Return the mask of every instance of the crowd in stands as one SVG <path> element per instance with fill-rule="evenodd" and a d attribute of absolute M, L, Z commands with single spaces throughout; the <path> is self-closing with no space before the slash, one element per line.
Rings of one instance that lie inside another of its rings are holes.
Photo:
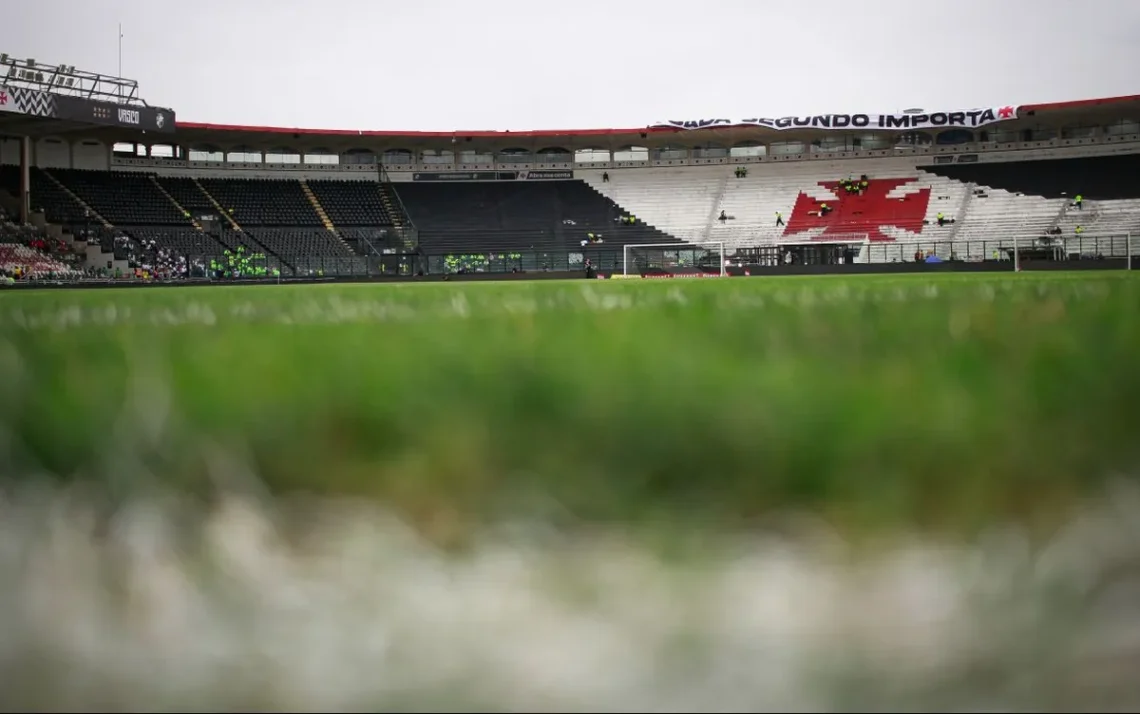
<path fill-rule="evenodd" d="M 224 251 L 221 260 L 213 259 L 209 260 L 209 273 L 211 277 L 232 279 L 256 277 L 260 278 L 269 277 L 280 277 L 280 270 L 276 267 L 270 268 L 266 263 L 266 257 L 264 253 L 246 251 L 244 246 L 239 245 L 234 252 L 228 249 Z M 195 272 L 204 266 L 196 265 Z"/>
<path fill-rule="evenodd" d="M 155 239 L 145 239 L 138 242 L 127 237 L 121 244 L 128 247 L 129 253 L 128 264 L 138 277 L 145 279 L 172 280 L 193 277 L 205 277 L 205 264 L 199 260 L 189 261 L 186 256 L 177 254 L 164 247 L 159 247 Z M 116 242 L 125 236 L 116 236 Z"/>
<path fill-rule="evenodd" d="M 77 258 L 71 254 L 69 243 L 48 236 L 46 232 L 29 224 L 22 224 L 0 207 L 0 284 L 11 284 L 18 280 L 51 279 L 69 277 L 78 274 L 73 266 Z"/>

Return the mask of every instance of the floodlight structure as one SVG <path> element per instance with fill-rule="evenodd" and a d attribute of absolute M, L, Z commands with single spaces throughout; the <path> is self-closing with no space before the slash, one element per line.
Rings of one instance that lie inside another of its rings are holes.
<path fill-rule="evenodd" d="M 7 53 L 0 53 L 0 84 L 12 87 L 33 90 L 57 95 L 122 104 L 148 106 L 139 96 L 139 86 L 137 81 L 120 77 L 78 69 L 73 65 L 51 65 L 40 62 L 33 58 L 19 59 Z"/>

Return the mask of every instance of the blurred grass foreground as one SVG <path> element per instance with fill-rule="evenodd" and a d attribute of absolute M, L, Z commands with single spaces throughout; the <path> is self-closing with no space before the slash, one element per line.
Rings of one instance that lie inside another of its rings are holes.
<path fill-rule="evenodd" d="M 1126 273 L 832 279 L 755 279 L 53 291 L 0 294 L 0 711 L 866 711 L 1130 711 L 1140 703 L 1140 495 L 1135 480 L 1140 459 L 1140 281 Z"/>

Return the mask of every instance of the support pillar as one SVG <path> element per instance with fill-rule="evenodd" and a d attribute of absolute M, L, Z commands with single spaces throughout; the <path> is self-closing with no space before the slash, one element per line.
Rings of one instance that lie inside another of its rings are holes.
<path fill-rule="evenodd" d="M 20 158 L 19 165 L 20 169 L 19 190 L 20 194 L 18 198 L 20 202 L 19 219 L 21 224 L 27 224 L 30 220 L 31 198 L 31 183 L 30 179 L 31 157 L 31 137 L 23 136 L 20 140 Z"/>

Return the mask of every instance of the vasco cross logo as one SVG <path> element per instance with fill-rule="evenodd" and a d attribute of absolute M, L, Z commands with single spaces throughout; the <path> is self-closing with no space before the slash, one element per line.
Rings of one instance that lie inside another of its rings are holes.
<path fill-rule="evenodd" d="M 5 106 L 8 102 L 8 94 L 5 92 L 0 92 L 0 106 Z"/>
<path fill-rule="evenodd" d="M 165 115 L 161 112 L 156 112 L 155 121 L 156 127 L 159 129 L 163 129 L 165 122 Z"/>
<path fill-rule="evenodd" d="M 799 193 L 783 234 L 786 240 L 798 234 L 823 229 L 817 238 L 821 240 L 854 233 L 865 233 L 871 241 L 887 241 L 895 239 L 882 231 L 883 227 L 891 227 L 917 234 L 921 233 L 930 198 L 930 189 L 913 186 L 915 190 L 900 198 L 888 198 L 889 193 L 916 183 L 914 178 L 871 179 L 861 196 L 839 189 L 838 182 L 821 182 L 817 184 L 835 197 L 824 202 L 803 192 Z M 821 215 L 821 205 L 826 202 L 831 210 L 827 215 Z"/>

